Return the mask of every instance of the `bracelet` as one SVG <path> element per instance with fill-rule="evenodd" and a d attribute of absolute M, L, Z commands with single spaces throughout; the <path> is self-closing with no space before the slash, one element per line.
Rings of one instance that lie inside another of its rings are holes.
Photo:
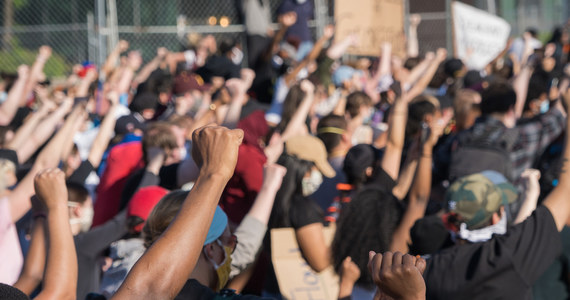
<path fill-rule="evenodd" d="M 215 111 L 217 109 L 217 105 L 213 103 L 209 105 L 209 109 L 212 111 Z"/>
<path fill-rule="evenodd" d="M 45 218 L 47 217 L 45 213 L 43 212 L 35 212 L 32 217 L 34 220 L 38 218 Z"/>

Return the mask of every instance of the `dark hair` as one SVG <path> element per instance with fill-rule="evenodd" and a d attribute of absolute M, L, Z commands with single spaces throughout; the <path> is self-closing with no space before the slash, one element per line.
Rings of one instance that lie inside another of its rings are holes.
<path fill-rule="evenodd" d="M 353 118 L 357 116 L 360 112 L 360 107 L 363 105 L 371 106 L 372 105 L 372 101 L 370 97 L 365 93 L 360 91 L 356 91 L 358 92 L 354 92 L 347 96 L 346 109 L 346 110 L 350 115 Z"/>
<path fill-rule="evenodd" d="M 317 137 L 322 140 L 328 153 L 332 152 L 334 148 L 340 144 L 342 137 L 340 132 L 330 132 L 326 131 L 324 132 L 320 132 L 321 129 L 328 128 L 336 128 L 345 131 L 347 127 L 347 123 L 344 117 L 331 114 L 331 115 L 326 116 L 320 120 L 317 126 Z"/>
<path fill-rule="evenodd" d="M 421 101 L 414 102 L 409 105 L 408 112 L 408 118 L 405 133 L 406 137 L 410 137 L 416 135 L 421 129 L 421 125 L 424 119 L 425 115 L 429 114 L 433 114 L 436 112 L 436 108 L 434 104 L 427 100 L 419 100 Z"/>
<path fill-rule="evenodd" d="M 523 110 L 525 112 L 530 110 L 530 104 L 534 101 L 540 98 L 541 94 L 548 94 L 549 90 L 548 88 L 548 84 L 550 80 L 549 75 L 543 70 L 538 70 L 534 72 L 529 81 L 528 88 L 527 96 L 525 102 Z"/>
<path fill-rule="evenodd" d="M 342 267 L 342 262 L 346 257 L 350 256 L 360 269 L 361 275 L 358 281 L 359 283 L 372 286 L 373 282 L 367 266 L 368 262 L 368 252 L 372 250 L 381 253 L 390 250 L 389 246 L 391 242 L 393 234 L 402 216 L 402 209 L 398 200 L 389 193 L 377 188 L 366 188 L 357 193 L 351 202 L 342 209 L 338 222 L 336 233 L 332 245 L 332 257 L 335 270 L 339 273 Z"/>
<path fill-rule="evenodd" d="M 283 103 L 282 110 L 282 115 L 281 113 L 282 118 L 280 122 L 277 126 L 277 131 L 282 133 L 286 128 L 291 119 L 298 108 L 300 104 L 305 97 L 306 96 L 305 92 L 301 89 L 299 84 L 296 84 L 290 89 Z"/>
<path fill-rule="evenodd" d="M 277 161 L 278 164 L 286 167 L 287 172 L 283 179 L 281 186 L 275 197 L 275 200 L 269 222 L 269 228 L 274 228 L 291 227 L 290 215 L 289 214 L 292 204 L 293 197 L 302 196 L 302 180 L 306 173 L 314 166 L 313 162 L 306 161 L 290 155 L 284 152 Z"/>
<path fill-rule="evenodd" d="M 483 115 L 486 115 L 494 113 L 506 113 L 515 105 L 516 101 L 516 94 L 514 90 L 511 85 L 503 81 L 492 83 L 489 87 L 482 92 L 481 111 Z"/>
<path fill-rule="evenodd" d="M 68 200 L 69 202 L 73 202 L 81 204 L 83 204 L 88 200 L 89 194 L 88 190 L 86 189 L 84 185 L 76 182 L 70 181 L 66 181 L 66 185 L 68 192 Z"/>

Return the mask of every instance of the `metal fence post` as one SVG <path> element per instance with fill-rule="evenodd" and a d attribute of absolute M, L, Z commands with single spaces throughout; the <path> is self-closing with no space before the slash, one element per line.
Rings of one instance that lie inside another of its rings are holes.
<path fill-rule="evenodd" d="M 107 55 L 105 39 L 105 35 L 103 31 L 106 29 L 105 2 L 105 0 L 97 0 L 97 20 L 98 26 L 97 30 L 98 42 L 98 54 L 97 65 L 102 67 L 105 61 Z M 102 75 L 102 71 L 100 74 Z"/>

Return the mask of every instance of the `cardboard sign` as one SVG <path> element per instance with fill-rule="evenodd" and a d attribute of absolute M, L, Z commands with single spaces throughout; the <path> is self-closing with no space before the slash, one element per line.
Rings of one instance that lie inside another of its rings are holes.
<path fill-rule="evenodd" d="M 338 299 L 339 284 L 339 279 L 331 265 L 319 274 L 313 271 L 302 256 L 296 240 L 294 229 L 290 228 L 271 229 L 272 262 L 274 266 L 275 272 L 281 293 L 285 299 L 298 300 L 304 299 L 321 300 L 334 300 Z M 331 244 L 334 237 L 335 230 L 334 226 L 324 227 L 325 241 L 327 245 Z"/>
<path fill-rule="evenodd" d="M 455 54 L 458 58 L 462 59 L 469 69 L 474 69 L 481 70 L 497 56 L 506 46 L 511 28 L 509 24 L 501 18 L 471 6 L 455 1 L 452 4 L 452 16 Z"/>
<path fill-rule="evenodd" d="M 335 39 L 337 42 L 343 40 L 349 35 L 354 33 L 358 35 L 358 46 L 349 48 L 347 53 L 355 55 L 374 56 L 380 55 L 382 42 L 391 42 L 393 54 L 403 57 L 405 54 L 404 13 L 404 0 L 335 0 L 335 20 L 336 28 Z"/>

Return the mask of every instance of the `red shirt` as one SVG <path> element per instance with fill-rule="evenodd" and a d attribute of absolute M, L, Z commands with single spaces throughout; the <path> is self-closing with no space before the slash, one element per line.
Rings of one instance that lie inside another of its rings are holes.
<path fill-rule="evenodd" d="M 119 206 L 123 189 L 130 174 L 143 166 L 142 155 L 142 146 L 140 141 L 135 141 L 117 145 L 110 150 L 107 160 L 107 164 L 96 191 L 97 195 L 94 205 L 94 210 L 93 227 L 100 225 L 113 218 L 119 211 Z"/>
<path fill-rule="evenodd" d="M 266 162 L 265 154 L 257 147 L 243 143 L 239 148 L 238 153 L 238 158 L 234 174 L 226 186 L 221 198 L 220 205 L 227 214 L 229 219 L 236 224 L 240 223 L 251 207 L 259 192 L 263 182 L 263 167 Z"/>

